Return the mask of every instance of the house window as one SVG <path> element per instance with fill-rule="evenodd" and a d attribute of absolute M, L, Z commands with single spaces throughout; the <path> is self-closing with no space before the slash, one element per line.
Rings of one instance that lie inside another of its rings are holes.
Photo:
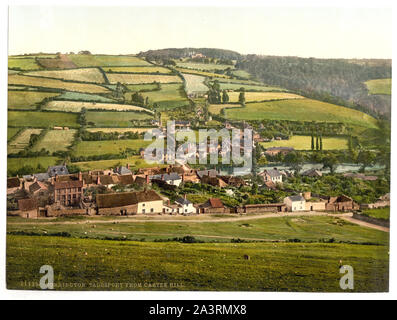
<path fill-rule="evenodd" d="M 145 209 L 142 209 L 142 213 L 145 214 Z"/>
<path fill-rule="evenodd" d="M 145 203 L 143 203 L 142 206 L 145 207 Z"/>
<path fill-rule="evenodd" d="M 151 207 L 150 212 L 153 213 L 154 211 L 153 207 L 152 209 Z"/>

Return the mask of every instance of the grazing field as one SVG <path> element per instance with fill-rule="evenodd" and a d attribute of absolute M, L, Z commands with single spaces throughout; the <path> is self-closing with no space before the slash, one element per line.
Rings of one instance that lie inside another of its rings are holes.
<path fill-rule="evenodd" d="M 150 131 L 154 128 L 88 128 L 87 131 L 92 132 L 103 132 L 107 133 L 114 132 L 122 133 L 129 132 L 134 132 L 143 133 L 145 132 Z"/>
<path fill-rule="evenodd" d="M 159 90 L 148 92 L 141 92 L 145 99 L 148 98 L 149 104 L 152 105 L 157 104 L 158 108 L 165 109 L 177 107 L 185 105 L 189 105 L 189 102 L 187 98 L 184 90 L 182 84 L 161 84 L 161 90 Z M 128 92 L 125 96 L 127 100 L 131 99 L 132 92 L 130 93 Z"/>
<path fill-rule="evenodd" d="M 315 100 L 307 99 L 293 99 L 287 100 L 256 103 L 248 103 L 245 108 L 238 108 L 225 110 L 225 115 L 228 119 L 251 120 L 259 120 L 263 119 L 274 120 L 313 121 L 340 122 L 347 123 L 364 127 L 376 127 L 376 120 L 372 117 L 362 112 L 344 107 L 331 104 Z"/>
<path fill-rule="evenodd" d="M 374 80 L 370 80 L 365 82 L 370 94 L 378 94 L 391 95 L 392 79 L 376 79 Z"/>
<path fill-rule="evenodd" d="M 246 102 L 261 101 L 272 100 L 293 99 L 303 99 L 304 97 L 295 94 L 282 92 L 245 92 L 245 98 Z M 240 92 L 228 92 L 230 102 L 238 102 Z"/>
<path fill-rule="evenodd" d="M 244 87 L 245 91 L 263 91 L 265 92 L 270 91 L 276 91 L 284 92 L 288 91 L 282 88 L 262 85 L 258 85 L 239 83 L 230 83 L 220 82 L 220 89 L 223 90 L 239 90 Z"/>
<path fill-rule="evenodd" d="M 118 166 L 129 164 L 134 169 L 159 166 L 161 167 L 164 165 L 152 164 L 148 164 L 139 156 L 129 156 L 131 157 L 120 159 L 102 160 L 94 161 L 74 162 L 73 164 L 77 165 L 82 170 L 86 171 L 91 170 L 102 170 L 107 169 L 114 168 Z"/>
<path fill-rule="evenodd" d="M 245 79 L 250 79 L 251 75 L 251 74 L 244 70 L 233 70 L 232 73 L 234 76 Z"/>
<path fill-rule="evenodd" d="M 144 141 L 143 139 L 136 139 L 134 140 L 117 140 L 95 141 L 82 141 L 76 144 L 73 151 L 73 155 L 77 157 L 82 156 L 91 156 L 107 154 L 119 154 L 128 149 L 135 150 L 137 151 L 141 148 L 148 146 L 152 142 L 148 141 Z"/>
<path fill-rule="evenodd" d="M 55 58 L 38 58 L 37 60 L 38 64 L 45 68 L 46 69 L 64 69 L 77 68 L 77 65 L 72 62 L 68 57 L 68 56 L 64 54 L 60 54 Z"/>
<path fill-rule="evenodd" d="M 55 100 L 61 100 L 78 101 L 95 102 L 99 102 L 108 103 L 115 102 L 115 100 L 99 95 L 76 92 L 71 92 L 67 91 L 58 96 L 57 96 Z"/>
<path fill-rule="evenodd" d="M 50 128 L 56 126 L 79 127 L 77 121 L 78 115 L 72 113 L 50 112 L 23 111 L 22 111 L 8 111 L 8 125 L 14 127 L 27 127 L 46 128 Z"/>
<path fill-rule="evenodd" d="M 60 151 L 67 151 L 69 146 L 73 143 L 74 138 L 76 130 L 71 129 L 67 130 L 51 130 L 47 132 L 44 136 L 32 149 L 32 151 L 39 151 L 43 149 L 48 150 L 50 153 Z"/>
<path fill-rule="evenodd" d="M 390 207 L 385 207 L 387 208 L 369 209 L 363 210 L 362 214 L 367 216 L 375 218 L 389 221 L 390 219 Z"/>
<path fill-rule="evenodd" d="M 206 92 L 208 91 L 208 87 L 204 84 L 205 78 L 206 77 L 196 75 L 188 74 L 182 74 L 185 79 L 186 83 L 186 90 L 188 94 L 194 93 L 197 92 Z"/>
<path fill-rule="evenodd" d="M 201 71 L 192 69 L 182 68 L 178 68 L 177 66 L 176 70 L 182 73 L 195 74 L 211 78 L 215 77 L 218 78 L 223 78 L 227 79 L 231 77 L 228 76 L 223 74 L 219 74 L 211 72 Z"/>
<path fill-rule="evenodd" d="M 146 91 L 152 91 L 157 89 L 158 87 L 158 85 L 153 83 L 149 83 L 145 84 L 137 84 L 133 85 L 129 84 L 130 85 L 125 85 L 129 91 L 133 92 Z"/>
<path fill-rule="evenodd" d="M 111 127 L 109 128 L 118 127 L 136 127 L 135 122 L 139 122 L 141 120 L 149 120 L 153 118 L 153 117 L 146 113 L 142 112 L 92 112 L 88 111 L 86 114 L 86 119 L 88 124 L 98 127 Z"/>
<path fill-rule="evenodd" d="M 25 73 L 27 75 L 40 77 L 53 78 L 64 80 L 82 82 L 101 83 L 105 83 L 105 79 L 101 71 L 97 68 L 82 68 L 80 69 L 54 70 L 48 70 L 31 72 Z"/>
<path fill-rule="evenodd" d="M 23 150 L 27 147 L 28 147 L 31 135 L 34 134 L 38 135 L 43 130 L 39 129 L 26 129 L 20 133 L 13 141 L 8 144 L 8 154 L 12 154 L 17 153 Z"/>
<path fill-rule="evenodd" d="M 38 272 L 43 264 L 51 265 L 54 269 L 54 289 L 71 290 L 203 290 L 244 291 L 313 291 L 342 292 L 340 285 L 339 260 L 355 267 L 355 292 L 381 292 L 388 291 L 388 247 L 340 244 L 298 243 L 227 243 L 219 244 L 211 243 L 197 244 L 141 242 L 135 241 L 112 241 L 55 237 L 23 236 L 7 235 L 6 266 L 6 280 L 8 289 L 39 289 L 38 284 L 42 275 Z M 166 287 L 147 286 L 154 283 L 167 283 Z M 248 255 L 251 260 L 245 260 L 243 255 Z M 74 283 L 82 287 L 67 286 Z"/>
<path fill-rule="evenodd" d="M 43 172 L 47 170 L 48 166 L 52 166 L 57 164 L 58 163 L 60 159 L 56 157 L 33 157 L 31 158 L 8 158 L 7 161 L 7 175 L 10 176 L 15 176 L 15 172 L 16 172 L 20 169 L 25 166 L 29 166 L 33 168 L 36 173 L 40 172 L 40 170 L 35 170 L 38 166 L 42 167 L 41 172 Z"/>
<path fill-rule="evenodd" d="M 121 66 L 151 66 L 151 64 L 139 58 L 132 56 L 121 56 L 113 55 L 115 56 L 107 55 L 87 55 L 75 54 L 73 55 L 68 55 L 68 58 L 79 67 L 83 67 L 98 66 L 102 67 Z"/>
<path fill-rule="evenodd" d="M 19 57 L 17 58 L 13 57 L 9 57 L 8 60 L 8 67 L 9 69 L 26 70 L 24 71 L 33 70 L 38 70 L 42 68 L 37 64 L 35 59 L 31 57 Z"/>
<path fill-rule="evenodd" d="M 29 109 L 34 110 L 37 108 L 37 104 L 41 102 L 46 98 L 51 98 L 55 97 L 59 95 L 59 93 L 54 93 L 34 91 L 8 91 L 8 109 L 16 109 L 27 110 Z"/>
<path fill-rule="evenodd" d="M 22 128 L 18 128 L 8 127 L 7 130 L 7 141 L 8 141 L 14 137 L 21 129 Z"/>
<path fill-rule="evenodd" d="M 130 105 L 125 104 L 107 103 L 86 102 L 76 101 L 49 101 L 43 108 L 43 110 L 59 111 L 68 112 L 81 112 L 82 108 L 86 108 L 88 110 L 92 109 L 101 110 L 127 111 L 144 111 L 150 113 L 154 112 L 141 107 Z"/>
<path fill-rule="evenodd" d="M 230 68 L 230 69 L 234 69 L 234 66 L 232 65 L 215 64 L 207 63 L 209 64 L 203 63 L 202 63 L 182 62 L 177 62 L 177 66 L 183 68 L 201 70 L 207 71 L 220 70 L 224 70 Z"/>
<path fill-rule="evenodd" d="M 110 72 L 110 73 L 114 72 L 119 73 L 156 73 L 165 74 L 173 72 L 169 69 L 164 67 L 158 66 L 154 66 L 150 65 L 152 66 L 130 67 L 102 67 L 102 69 L 106 72 Z"/>
<path fill-rule="evenodd" d="M 94 84 L 70 82 L 55 79 L 35 77 L 16 74 L 17 75 L 8 75 L 8 83 L 12 85 L 23 85 L 37 87 L 51 88 L 72 91 L 91 93 L 109 93 L 110 91 L 105 87 Z"/>
<path fill-rule="evenodd" d="M 114 84 L 119 82 L 125 84 L 138 84 L 158 82 L 161 83 L 177 83 L 182 82 L 181 78 L 177 76 L 173 75 L 163 75 L 141 74 L 119 73 L 107 73 L 107 77 L 110 83 Z"/>
<path fill-rule="evenodd" d="M 209 107 L 208 111 L 213 114 L 220 114 L 222 109 L 227 108 L 241 108 L 241 105 L 237 104 L 210 104 Z"/>
<path fill-rule="evenodd" d="M 297 150 L 311 150 L 311 136 L 293 136 L 288 140 L 275 140 L 271 142 L 263 142 L 259 143 L 265 148 L 274 147 L 292 147 Z M 343 138 L 327 137 L 322 137 L 323 150 L 344 150 L 348 148 L 347 139 Z"/>

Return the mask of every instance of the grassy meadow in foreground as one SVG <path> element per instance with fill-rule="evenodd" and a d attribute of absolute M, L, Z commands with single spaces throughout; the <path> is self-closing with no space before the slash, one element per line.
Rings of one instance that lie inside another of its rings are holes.
<path fill-rule="evenodd" d="M 341 276 L 339 272 L 339 261 L 355 267 L 355 292 L 375 292 L 388 290 L 388 247 L 338 244 L 262 243 L 209 243 L 199 244 L 131 242 L 32 236 L 14 236 L 8 235 L 7 240 L 6 280 L 8 289 L 39 289 L 38 283 L 42 275 L 39 271 L 42 265 L 51 265 L 54 269 L 54 281 L 55 289 L 72 290 L 177 290 L 272 291 L 313 291 L 340 292 L 339 281 Z M 167 283 L 167 287 L 159 288 L 147 286 L 154 283 Z M 245 260 L 243 255 L 248 255 L 251 260 Z M 72 283 L 78 287 L 64 286 Z M 28 286 L 25 281 L 34 284 Z M 124 283 L 122 287 L 115 285 Z"/>

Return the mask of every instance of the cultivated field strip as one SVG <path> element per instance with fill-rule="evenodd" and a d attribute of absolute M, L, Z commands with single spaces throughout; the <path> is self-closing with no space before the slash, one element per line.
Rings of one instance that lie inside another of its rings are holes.
<path fill-rule="evenodd" d="M 141 111 L 153 114 L 154 112 L 148 109 L 137 106 L 124 104 L 108 103 L 85 102 L 75 101 L 49 101 L 43 108 L 43 110 L 55 111 L 70 112 L 80 112 L 84 108 L 88 110 L 92 109 L 95 110 L 101 110 L 122 111 Z"/>
<path fill-rule="evenodd" d="M 37 71 L 25 73 L 27 75 L 41 77 L 50 78 L 54 78 L 64 80 L 82 82 L 98 83 L 100 84 L 106 82 L 102 72 L 97 68 L 80 68 L 78 69 L 54 70 Z"/>

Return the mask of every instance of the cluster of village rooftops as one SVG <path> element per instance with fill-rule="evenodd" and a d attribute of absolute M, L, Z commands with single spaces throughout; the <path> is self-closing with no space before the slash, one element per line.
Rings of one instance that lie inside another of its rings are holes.
<path fill-rule="evenodd" d="M 7 199 L 16 206 L 8 206 L 7 215 L 17 215 L 27 218 L 50 217 L 72 215 L 116 215 L 157 214 L 181 214 L 186 215 L 220 213 L 238 213 L 242 214 L 251 213 L 297 211 L 344 211 L 360 209 L 360 205 L 345 195 L 330 197 L 316 195 L 306 192 L 286 197 L 282 203 L 248 204 L 232 208 L 225 206 L 219 198 L 211 198 L 204 203 L 193 203 L 187 199 L 186 195 L 180 197 L 173 202 L 159 194 L 150 187 L 155 184 L 164 190 L 177 189 L 183 183 L 188 182 L 206 184 L 226 189 L 227 193 L 233 196 L 233 190 L 249 183 L 241 177 L 235 176 L 221 175 L 215 170 L 199 170 L 193 169 L 187 165 L 170 165 L 163 167 L 143 168 L 133 173 L 128 165 L 102 171 L 92 171 L 70 174 L 66 165 L 50 166 L 46 172 L 18 177 L 7 178 Z M 283 183 L 283 178 L 293 174 L 291 172 L 274 169 L 265 170 L 258 175 L 263 179 L 263 188 L 276 189 L 278 185 Z M 139 186 L 142 191 L 122 192 L 112 192 L 114 186 L 123 186 L 127 187 L 132 185 Z M 372 207 L 390 206 L 389 195 L 385 195 L 376 202 Z M 320 176 L 321 172 L 314 170 L 310 170 L 302 174 L 310 176 Z M 95 196 L 85 190 L 101 188 L 107 192 L 97 192 Z"/>

